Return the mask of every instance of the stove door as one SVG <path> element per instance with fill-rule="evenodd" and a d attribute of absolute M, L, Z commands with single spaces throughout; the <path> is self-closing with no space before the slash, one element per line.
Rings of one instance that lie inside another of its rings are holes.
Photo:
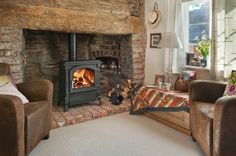
<path fill-rule="evenodd" d="M 86 66 L 77 66 L 71 69 L 69 73 L 70 94 L 71 93 L 75 93 L 83 91 L 87 91 L 96 89 L 96 87 L 99 82 L 98 77 L 99 77 L 96 66 L 88 65 Z"/>

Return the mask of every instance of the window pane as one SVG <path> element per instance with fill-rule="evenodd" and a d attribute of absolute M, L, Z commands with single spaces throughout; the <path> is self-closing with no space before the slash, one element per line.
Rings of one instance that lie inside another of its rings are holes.
<path fill-rule="evenodd" d="M 205 32 L 209 38 L 209 23 L 205 23 L 207 24 L 199 24 L 193 25 L 189 25 L 189 33 L 190 31 L 189 36 L 189 42 L 192 43 L 196 43 L 196 40 L 194 40 L 196 36 L 201 36 L 201 32 L 205 31 Z"/>
<path fill-rule="evenodd" d="M 209 38 L 209 22 L 210 6 L 210 2 L 205 2 L 203 3 L 199 3 L 192 5 L 189 6 L 189 41 L 190 43 L 194 43 L 197 42 L 193 39 L 197 36 L 200 36 L 201 34 L 201 32 L 205 31 Z"/>

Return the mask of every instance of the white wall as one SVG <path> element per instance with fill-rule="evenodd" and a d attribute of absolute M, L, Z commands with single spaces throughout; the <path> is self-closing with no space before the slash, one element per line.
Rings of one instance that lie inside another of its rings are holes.
<path fill-rule="evenodd" d="M 145 83 L 148 84 L 153 84 L 154 82 L 154 78 L 155 74 L 163 74 L 164 72 L 163 68 L 164 60 L 163 62 L 164 55 L 163 57 L 164 53 L 163 49 L 154 48 L 150 48 L 150 33 L 163 33 L 165 29 L 164 27 L 165 23 L 164 15 L 166 11 L 166 0 L 149 0 L 145 0 L 145 19 L 147 34 L 147 44 L 146 51 L 145 70 Z M 162 14 L 162 18 L 159 24 L 155 27 L 152 26 L 148 23 L 147 18 L 148 13 L 153 10 L 154 4 L 157 1 L 158 3 L 158 7 Z"/>
<path fill-rule="evenodd" d="M 170 21 L 174 21 L 175 14 L 176 10 L 175 11 L 174 5 L 170 5 L 174 0 L 145 0 L 145 13 L 147 36 L 146 56 L 145 65 L 145 83 L 148 84 L 153 84 L 154 80 L 155 74 L 165 74 L 164 71 L 166 71 L 168 67 L 168 60 L 166 63 L 163 59 L 167 57 L 164 54 L 164 49 L 150 48 L 150 33 L 162 33 L 162 34 L 166 31 L 174 30 L 173 26 L 175 26 L 170 23 Z M 157 26 L 153 28 L 148 22 L 147 19 L 148 13 L 152 11 L 153 9 L 154 4 L 156 1 L 158 2 L 159 8 L 159 9 L 162 13 L 162 18 L 161 22 Z M 201 75 L 201 79 L 208 79 L 209 75 L 209 71 L 207 72 L 208 74 L 207 75 L 199 74 Z M 175 64 L 173 60 L 172 65 L 174 65 Z M 169 21 L 169 24 L 167 24 L 167 21 Z M 168 28 L 165 27 L 168 26 Z M 191 69 L 194 70 L 196 69 Z"/>

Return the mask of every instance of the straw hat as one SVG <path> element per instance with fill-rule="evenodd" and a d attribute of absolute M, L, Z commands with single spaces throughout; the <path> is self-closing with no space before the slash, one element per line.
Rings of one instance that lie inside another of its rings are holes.
<path fill-rule="evenodd" d="M 158 5 L 156 2 L 154 5 L 154 9 L 150 12 L 148 14 L 147 21 L 148 19 L 148 24 L 151 26 L 157 26 L 159 23 L 161 19 L 161 13 L 159 9 L 158 10 Z"/>

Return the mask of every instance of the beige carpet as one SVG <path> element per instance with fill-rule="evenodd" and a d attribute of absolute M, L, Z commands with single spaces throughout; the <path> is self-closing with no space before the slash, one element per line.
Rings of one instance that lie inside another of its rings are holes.
<path fill-rule="evenodd" d="M 120 114 L 79 124 L 53 130 L 51 132 L 49 140 L 43 141 L 35 148 L 29 156 L 204 156 L 196 143 L 192 141 L 191 137 L 185 135 L 175 130 L 170 128 L 144 116 L 131 116 L 127 113 Z"/>

